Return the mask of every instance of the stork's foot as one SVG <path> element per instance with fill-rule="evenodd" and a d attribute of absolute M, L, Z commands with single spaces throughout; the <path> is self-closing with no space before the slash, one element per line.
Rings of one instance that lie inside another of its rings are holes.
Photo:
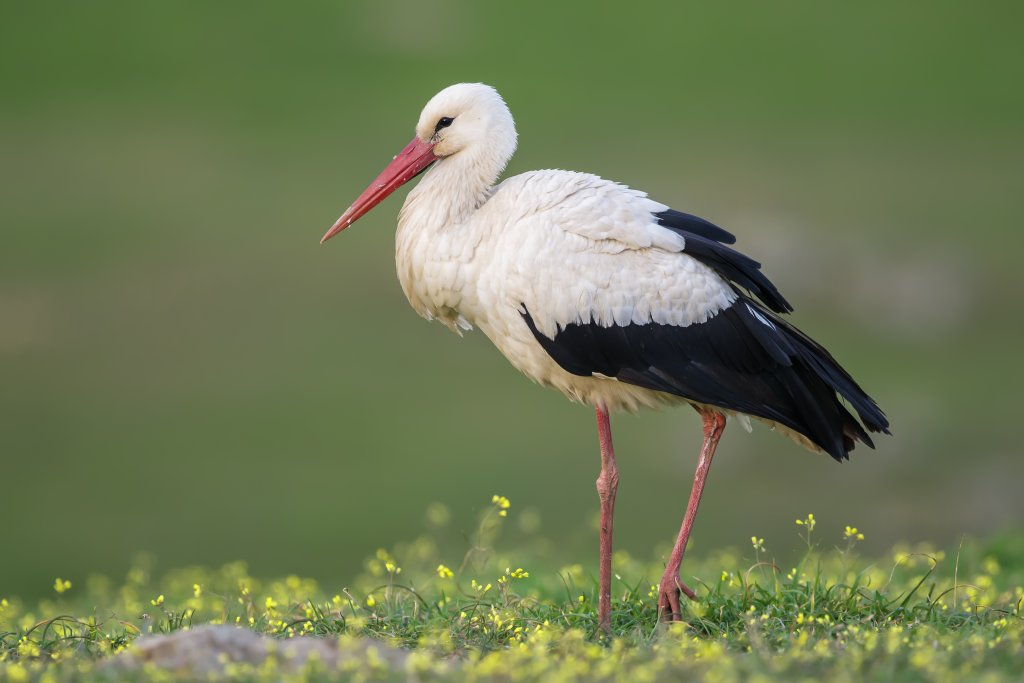
<path fill-rule="evenodd" d="M 697 595 L 679 579 L 677 572 L 666 572 L 659 587 L 659 597 L 658 604 L 659 614 L 662 619 L 669 622 L 682 620 L 680 604 L 680 595 L 684 595 L 691 600 L 697 600 Z"/>

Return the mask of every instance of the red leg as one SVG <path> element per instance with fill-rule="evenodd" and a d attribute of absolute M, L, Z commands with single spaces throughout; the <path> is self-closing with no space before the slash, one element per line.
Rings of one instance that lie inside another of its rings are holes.
<path fill-rule="evenodd" d="M 696 599 L 696 594 L 679 579 L 679 570 L 701 498 L 704 486 L 714 453 L 727 421 L 724 415 L 710 409 L 697 409 L 703 420 L 704 439 L 698 462 L 693 485 L 682 525 L 661 581 L 659 592 L 659 612 L 665 620 L 681 620 L 679 597 L 680 591 L 691 599 Z"/>
<path fill-rule="evenodd" d="M 596 485 L 600 500 L 600 533 L 599 600 L 598 604 L 599 628 L 607 633 L 611 631 L 610 615 L 611 589 L 612 532 L 613 528 L 614 505 L 618 481 L 618 474 L 614 454 L 609 416 L 607 410 L 599 404 L 595 409 L 597 419 L 601 456 L 601 469 Z"/>

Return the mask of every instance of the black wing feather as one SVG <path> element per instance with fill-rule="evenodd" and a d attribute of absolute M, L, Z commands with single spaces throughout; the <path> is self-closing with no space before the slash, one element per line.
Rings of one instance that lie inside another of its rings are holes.
<path fill-rule="evenodd" d="M 681 233 L 693 234 L 725 244 L 734 244 L 737 238 L 731 233 L 700 217 L 670 209 L 654 214 L 660 225 Z"/>
<path fill-rule="evenodd" d="M 803 333 L 743 295 L 735 303 L 704 322 L 683 327 L 656 323 L 602 326 L 595 322 L 570 324 L 560 329 L 552 340 L 540 332 L 525 305 L 523 318 L 542 348 L 567 372 L 584 377 L 598 373 L 627 383 L 777 422 L 807 437 L 837 460 L 847 459 L 857 440 L 874 447 L 866 431 L 888 433 L 888 422 L 883 412 L 826 350 Z M 842 402 L 847 401 L 864 423 L 863 428 Z"/>
<path fill-rule="evenodd" d="M 674 231 L 685 239 L 684 251 L 758 298 L 770 309 L 779 313 L 789 313 L 794 309 L 776 287 L 760 270 L 761 263 L 723 244 L 733 244 L 736 238 L 730 233 L 699 217 L 669 209 L 655 214 L 658 224 Z"/>

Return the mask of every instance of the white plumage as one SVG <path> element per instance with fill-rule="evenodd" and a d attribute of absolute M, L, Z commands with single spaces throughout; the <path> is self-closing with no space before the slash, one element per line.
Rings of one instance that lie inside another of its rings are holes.
<path fill-rule="evenodd" d="M 726 246 L 734 236 L 700 218 L 673 210 L 628 187 L 588 174 L 557 170 L 531 171 L 494 184 L 516 148 L 516 130 L 507 106 L 495 90 L 483 84 L 458 84 L 442 90 L 423 108 L 414 138 L 324 236 L 323 241 L 343 230 L 404 183 L 426 171 L 401 210 L 396 238 L 396 265 L 402 288 L 413 308 L 424 318 L 439 320 L 457 333 L 477 326 L 515 367 L 537 382 L 596 408 L 603 464 L 598 483 L 602 517 L 599 626 L 610 629 L 611 526 L 617 477 L 608 411 L 683 402 L 691 403 L 702 417 L 705 438 L 686 515 L 659 589 L 659 607 L 669 618 L 679 618 L 679 592 L 695 597 L 677 575 L 713 453 L 728 415 L 750 415 L 774 425 L 810 449 L 845 460 L 857 440 L 872 446 L 867 431 L 887 431 L 888 421 L 874 402 L 822 347 L 778 316 L 792 308 L 760 270 L 760 264 Z M 863 428 L 839 396 L 857 412 Z"/>
<path fill-rule="evenodd" d="M 589 174 L 549 169 L 525 173 L 492 185 L 514 151 L 516 135 L 511 116 L 497 92 L 481 84 L 458 84 L 442 91 L 425 107 L 416 135 L 430 140 L 436 120 L 446 115 L 456 120 L 450 131 L 472 116 L 472 129 L 459 137 L 459 153 L 444 154 L 454 143 L 439 150 L 441 156 L 410 193 L 400 215 L 396 243 L 398 277 L 411 306 L 425 318 L 439 320 L 455 331 L 477 326 L 519 370 L 538 383 L 556 388 L 571 399 L 618 411 L 680 400 L 676 397 L 607 379 L 577 376 L 564 371 L 541 347 L 522 320 L 523 306 L 531 312 L 539 330 L 551 339 L 566 323 L 594 321 L 601 325 L 653 322 L 681 326 L 703 321 L 735 300 L 733 288 L 711 269 L 683 253 L 685 238 L 655 223 L 654 214 L 669 208 L 647 198 L 646 194 Z M 494 138 L 505 142 L 499 155 L 487 143 Z"/>

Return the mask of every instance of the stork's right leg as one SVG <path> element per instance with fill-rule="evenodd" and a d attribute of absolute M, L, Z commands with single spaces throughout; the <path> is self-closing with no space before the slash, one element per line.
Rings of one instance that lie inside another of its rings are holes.
<path fill-rule="evenodd" d="M 681 620 L 681 612 L 679 598 L 680 592 L 692 599 L 696 599 L 696 594 L 679 579 L 679 570 L 701 498 L 705 482 L 714 453 L 727 421 L 724 415 L 711 409 L 697 409 L 703 420 L 704 439 L 689 500 L 681 528 L 659 587 L 659 613 L 665 620 Z"/>
<path fill-rule="evenodd" d="M 600 629 L 610 634 L 611 630 L 610 616 L 611 584 L 612 535 L 615 497 L 617 491 L 618 475 L 612 441 L 609 414 L 603 406 L 599 405 L 595 409 L 597 419 L 602 465 L 596 485 L 600 500 L 600 538 L 598 624 Z"/>

